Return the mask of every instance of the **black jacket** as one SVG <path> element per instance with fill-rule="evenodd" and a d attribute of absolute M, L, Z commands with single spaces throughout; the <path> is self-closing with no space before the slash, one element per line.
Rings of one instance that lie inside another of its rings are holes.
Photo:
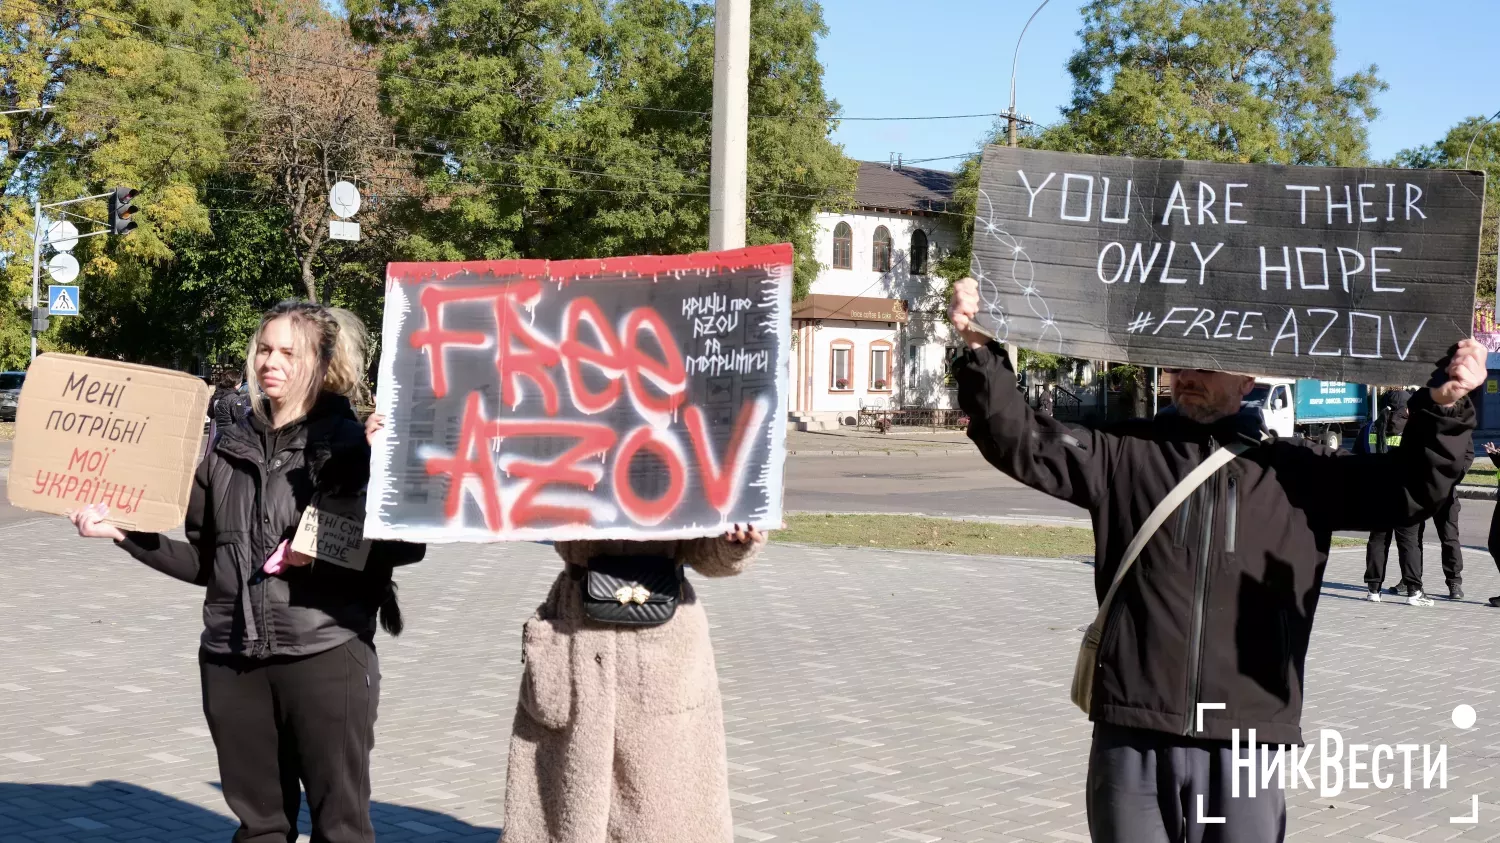
<path fill-rule="evenodd" d="M 144 563 L 181 580 L 206 587 L 202 648 L 211 654 L 256 657 L 312 655 L 338 646 L 355 637 L 372 638 L 382 604 L 394 612 L 393 567 L 421 560 L 425 545 L 376 541 L 363 572 L 323 562 L 288 569 L 278 576 L 257 575 L 266 559 L 283 539 L 291 538 L 314 495 L 345 497 L 360 494 L 368 480 L 369 450 L 362 427 L 345 397 L 323 394 L 305 419 L 271 432 L 252 414 L 223 430 L 196 472 L 185 525 L 186 542 L 151 533 L 128 533 L 120 546 Z"/>
<path fill-rule="evenodd" d="M 1098 430 L 1074 428 L 1033 413 L 1018 394 L 1002 348 L 994 344 L 959 356 L 954 365 L 960 405 L 971 419 L 967 433 L 990 463 L 1029 486 L 1090 510 L 1096 543 L 1095 595 L 1102 600 L 1130 540 L 1157 504 L 1217 445 L 1242 440 L 1260 443 L 1214 475 L 1157 531 L 1121 585 L 1103 631 L 1092 699 L 1092 720 L 1198 738 L 1229 740 L 1233 729 L 1256 729 L 1260 742 L 1298 744 L 1306 651 L 1334 530 L 1369 531 L 1416 523 L 1438 507 L 1460 479 L 1475 412 L 1466 397 L 1453 408 L 1437 408 L 1425 392 L 1412 399 L 1403 444 L 1390 454 L 1341 455 L 1308 441 L 1274 439 L 1261 444 L 1256 414 L 1243 414 L 1209 426 L 1172 413 Z M 1195 723 L 1198 703 L 1224 703 L 1224 710 L 1205 710 L 1201 732 Z"/>
<path fill-rule="evenodd" d="M 242 403 L 243 396 L 235 389 L 220 387 L 215 390 L 210 403 L 209 414 L 220 430 L 226 429 L 234 424 L 237 418 L 248 411 L 248 406 L 236 407 Z"/>

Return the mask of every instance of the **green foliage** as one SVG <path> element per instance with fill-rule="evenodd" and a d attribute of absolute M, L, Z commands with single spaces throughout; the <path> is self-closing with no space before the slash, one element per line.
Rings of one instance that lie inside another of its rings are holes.
<path fill-rule="evenodd" d="M 1027 349 L 1018 349 L 1018 362 L 1021 369 L 1036 371 L 1049 374 L 1059 372 L 1070 359 L 1061 355 Z"/>
<path fill-rule="evenodd" d="M 288 245 L 284 210 L 252 194 L 224 191 L 220 202 L 224 209 L 211 212 L 208 232 L 178 239 L 172 259 L 156 266 L 126 261 L 115 274 L 94 279 L 83 291 L 84 303 L 80 317 L 54 321 L 62 339 L 92 354 L 166 366 L 186 366 L 195 353 L 215 362 L 238 362 L 261 313 L 277 301 L 294 295 L 300 285 L 298 266 Z M 206 185 L 218 197 L 220 188 L 242 189 L 245 179 L 215 179 Z"/>
<path fill-rule="evenodd" d="M 1067 65 L 1074 82 L 1073 98 L 1058 124 L 1020 137 L 1020 146 L 1089 154 L 1244 163 L 1353 166 L 1367 163 L 1367 124 L 1376 114 L 1373 96 L 1387 87 L 1372 66 L 1343 78 L 1334 75 L 1333 15 L 1328 0 L 1090 0 L 1083 8 L 1082 45 Z M 952 279 L 968 275 L 972 253 L 972 229 L 979 174 L 978 153 L 961 165 L 955 199 L 963 216 L 961 242 L 939 264 L 939 273 Z M 998 124 L 992 142 L 1007 142 Z"/>
<path fill-rule="evenodd" d="M 232 0 L 95 0 L 43 6 L 29 2 L 0 4 L 0 101 L 11 107 L 53 106 L 52 110 L 0 118 L 0 186 L 0 255 L 4 255 L 7 301 L 0 305 L 0 366 L 24 366 L 28 353 L 32 203 L 38 196 L 45 203 L 103 193 L 119 184 L 141 189 L 139 228 L 126 238 L 104 237 L 84 240 L 76 247 L 85 312 L 95 308 L 98 320 L 129 319 L 129 310 L 153 301 L 178 246 L 209 234 L 210 216 L 198 186 L 223 168 L 231 151 L 226 130 L 239 122 L 248 90 L 223 46 L 243 36 L 243 13 Z M 72 349 L 75 339 L 90 353 L 108 353 L 87 343 L 94 333 L 59 317 L 40 344 L 43 349 Z M 95 220 L 105 219 L 107 206 L 102 199 L 67 207 L 66 211 Z M 141 25 L 165 32 L 213 33 L 211 40 L 156 37 Z M 151 319 L 136 324 L 146 334 L 158 334 L 159 326 Z M 181 312 L 161 311 L 153 319 L 181 319 Z M 85 232 L 96 226 L 79 222 Z"/>
<path fill-rule="evenodd" d="M 1402 151 L 1396 155 L 1393 166 L 1420 168 L 1483 170 L 1487 175 L 1485 205 L 1487 210 L 1482 223 L 1479 267 L 1476 294 L 1478 298 L 1494 302 L 1496 291 L 1497 267 L 1497 251 L 1500 247 L 1500 219 L 1491 209 L 1500 207 L 1500 128 L 1480 117 L 1470 117 L 1454 126 L 1437 143 Z"/>
<path fill-rule="evenodd" d="M 362 0 L 350 6 L 363 35 L 383 38 L 383 95 L 401 133 L 426 140 L 418 167 L 435 199 L 406 218 L 411 234 L 404 248 L 414 259 L 553 258 L 698 251 L 706 247 L 713 66 L 712 5 L 684 0 L 620 0 L 613 2 L 434 0 L 417 6 Z M 798 249 L 798 291 L 805 291 L 818 269 L 812 250 L 814 210 L 852 193 L 854 167 L 827 138 L 828 121 L 837 108 L 824 94 L 814 38 L 825 31 L 818 5 L 803 0 L 770 0 L 753 5 L 749 108 L 758 115 L 749 125 L 749 243 L 789 241 Z"/>
<path fill-rule="evenodd" d="M 170 365 L 238 357 L 260 311 L 279 299 L 310 290 L 379 324 L 386 261 L 523 257 L 561 258 L 694 251 L 706 248 L 714 40 L 712 3 L 690 0 L 350 0 L 348 22 L 357 44 L 311 0 L 83 0 L 61 4 L 18 0 L 0 4 L 0 104 L 56 107 L 0 120 L 0 367 L 24 366 L 28 347 L 32 204 L 97 194 L 121 184 L 140 188 L 140 227 L 127 238 L 99 237 L 78 244 L 84 316 L 55 319 L 41 346 Z M 827 137 L 839 107 L 826 96 L 815 41 L 826 32 L 820 6 L 811 0 L 757 0 L 751 12 L 748 242 L 793 242 L 799 296 L 816 276 L 813 214 L 852 197 L 855 167 Z M 323 245 L 322 180 L 352 174 L 363 180 L 365 240 Z M 330 99 L 354 116 L 374 114 L 376 96 L 384 116 L 354 127 L 322 104 Z M 379 89 L 355 97 L 364 66 L 379 68 Z M 106 216 L 103 199 L 68 209 L 96 220 Z"/>
<path fill-rule="evenodd" d="M 1386 87 L 1372 66 L 1345 77 L 1334 76 L 1333 14 L 1328 0 L 1091 0 L 1084 8 L 1083 44 L 1068 63 L 1075 93 L 1060 125 L 1043 133 L 1038 145 L 1050 149 L 1110 155 L 1248 163 L 1317 164 L 1351 166 L 1366 163 L 1368 121 L 1376 115 L 1372 96 Z"/>

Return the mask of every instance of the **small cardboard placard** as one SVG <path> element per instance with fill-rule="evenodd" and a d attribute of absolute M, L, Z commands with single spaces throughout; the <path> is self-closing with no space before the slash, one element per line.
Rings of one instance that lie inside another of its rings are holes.
<path fill-rule="evenodd" d="M 150 532 L 168 531 L 183 526 L 195 470 L 203 451 L 203 429 L 210 392 L 203 380 L 182 372 L 73 355 L 45 354 L 32 361 L 20 395 L 8 495 L 13 507 L 60 515 L 93 504 L 105 504 L 110 511 L 106 521 L 123 529 Z"/>
<path fill-rule="evenodd" d="M 358 571 L 364 570 L 372 543 L 364 538 L 364 508 L 362 500 L 347 501 L 324 498 L 306 508 L 290 548 L 304 555 Z"/>

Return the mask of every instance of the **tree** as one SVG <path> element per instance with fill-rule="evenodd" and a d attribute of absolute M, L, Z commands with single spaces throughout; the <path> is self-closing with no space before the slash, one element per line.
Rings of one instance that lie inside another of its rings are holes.
<path fill-rule="evenodd" d="M 1377 114 L 1372 97 L 1386 88 L 1373 66 L 1341 78 L 1334 75 L 1333 15 L 1328 0 L 1092 0 L 1084 8 L 1083 44 L 1067 65 L 1074 81 L 1074 96 L 1061 124 L 1043 133 L 1038 143 L 1045 148 L 1096 154 L 1251 163 L 1353 166 L 1366 163 L 1368 121 Z"/>
<path fill-rule="evenodd" d="M 713 60 L 712 6 L 686 0 L 619 0 L 612 2 L 433 0 L 416 6 L 367 0 L 350 6 L 365 37 L 385 37 L 382 68 L 385 103 L 403 137 L 421 139 L 418 167 L 436 199 L 412 217 L 407 253 L 420 258 L 580 257 L 695 251 L 706 247 Z M 791 241 L 799 254 L 797 282 L 804 292 L 819 268 L 812 252 L 814 210 L 852 194 L 854 167 L 826 137 L 837 106 L 826 98 L 814 40 L 824 29 L 819 6 L 806 0 L 768 0 L 752 7 L 749 155 L 749 243 Z"/>
<path fill-rule="evenodd" d="M 1487 172 L 1485 206 L 1487 210 L 1482 222 L 1479 265 L 1476 294 L 1480 298 L 1494 302 L 1496 291 L 1497 269 L 1497 251 L 1500 245 L 1500 220 L 1491 209 L 1500 206 L 1500 130 L 1482 117 L 1470 117 L 1454 126 L 1436 143 L 1402 151 L 1395 156 L 1393 166 L 1447 169 L 1478 169 Z"/>
<path fill-rule="evenodd" d="M 0 5 L 0 89 L 9 108 L 53 107 L 0 120 L 0 144 L 4 144 L 0 201 L 5 225 L 0 254 L 4 254 L 9 296 L 0 310 L 0 366 L 20 366 L 26 357 L 11 340 L 30 300 L 32 201 L 39 196 L 46 202 L 102 193 L 119 184 L 141 189 L 141 226 L 127 238 L 104 237 L 81 241 L 75 252 L 82 264 L 86 303 L 147 300 L 154 267 L 172 259 L 175 243 L 204 235 L 210 228 L 209 213 L 196 186 L 223 168 L 230 154 L 227 132 L 240 121 L 247 90 L 230 55 L 247 31 L 231 0 L 93 0 L 57 5 L 18 0 Z M 105 217 L 104 200 L 69 207 L 68 211 L 97 220 Z M 54 320 L 54 329 L 42 346 L 55 348 L 64 320 Z"/>
<path fill-rule="evenodd" d="M 1022 136 L 1021 146 L 1092 154 L 1247 163 L 1354 166 L 1367 163 L 1367 124 L 1376 114 L 1373 96 L 1387 87 L 1373 66 L 1341 78 L 1333 73 L 1332 13 L 1327 0 L 1092 0 L 1084 8 L 1083 42 L 1068 64 L 1074 83 L 1074 95 L 1059 124 Z M 968 274 L 972 247 L 972 227 L 979 172 L 978 154 L 961 164 L 955 199 L 963 216 L 961 241 L 939 266 L 942 273 L 953 279 Z M 991 142 L 1005 143 L 997 125 Z"/>
<path fill-rule="evenodd" d="M 346 22 L 332 16 L 313 0 L 294 0 L 276 8 L 255 34 L 248 57 L 248 78 L 255 88 L 246 160 L 236 168 L 255 175 L 255 184 L 286 211 L 289 247 L 298 264 L 303 296 L 312 301 L 332 302 L 337 276 L 325 274 L 320 283 L 318 265 L 330 245 L 330 211 L 327 198 L 334 183 L 344 179 L 355 183 L 367 194 L 409 194 L 421 185 L 411 176 L 409 156 L 396 147 L 389 124 L 379 110 L 380 85 L 376 75 L 377 55 L 351 38 Z M 388 203 L 365 203 L 360 210 L 362 242 L 387 242 L 399 235 L 389 224 Z M 346 259 L 356 248 L 337 241 L 331 247 Z M 355 282 L 378 285 L 380 274 L 373 271 Z"/>
<path fill-rule="evenodd" d="M 53 320 L 65 341 L 91 354 L 171 367 L 187 367 L 195 357 L 216 363 L 237 361 L 245 353 L 245 344 L 263 312 L 274 303 L 295 294 L 301 285 L 299 267 L 288 242 L 287 210 L 252 188 L 248 176 L 220 175 L 205 183 L 204 192 L 215 197 L 218 208 L 210 213 L 210 229 L 200 234 L 177 238 L 171 259 L 152 264 L 126 260 L 107 282 L 98 281 L 85 288 L 86 304 L 78 318 Z"/>

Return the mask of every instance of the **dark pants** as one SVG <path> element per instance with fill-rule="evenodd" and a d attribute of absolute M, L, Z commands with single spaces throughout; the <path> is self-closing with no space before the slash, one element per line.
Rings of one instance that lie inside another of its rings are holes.
<path fill-rule="evenodd" d="M 1249 795 L 1250 773 L 1234 768 L 1230 742 L 1193 741 L 1173 735 L 1095 723 L 1086 784 L 1086 803 L 1090 835 L 1094 843 L 1281 843 L 1285 836 L 1286 816 L 1285 795 L 1274 775 L 1268 789 L 1257 788 L 1253 797 Z M 1237 775 L 1241 783 L 1238 797 L 1233 796 L 1232 782 Z M 1224 818 L 1222 823 L 1199 822 L 1199 818 Z M 1263 759 L 1255 760 L 1257 772 Z M 1198 803 L 1203 796 L 1202 813 Z"/>
<path fill-rule="evenodd" d="M 1460 501 L 1455 490 L 1449 500 L 1436 511 L 1432 519 L 1441 544 L 1441 561 L 1446 582 L 1450 587 L 1462 584 L 1462 547 L 1458 524 L 1460 511 Z M 1425 531 L 1425 521 L 1419 528 L 1419 544 Z"/>
<path fill-rule="evenodd" d="M 1398 553 L 1398 561 L 1402 576 L 1401 582 L 1414 591 L 1422 589 L 1421 526 L 1418 525 L 1394 530 Z M 1365 578 L 1367 586 L 1372 590 L 1378 590 L 1384 583 L 1392 531 L 1371 532 L 1367 548 L 1367 564 Z"/>
<path fill-rule="evenodd" d="M 379 664 L 372 644 L 355 639 L 330 651 L 298 659 L 272 660 L 228 659 L 200 653 L 204 712 L 216 747 L 225 800 L 242 825 L 233 837 L 234 843 L 296 843 L 302 784 L 306 787 L 314 843 L 369 843 L 375 840 L 370 814 L 370 762 L 379 692 Z"/>

